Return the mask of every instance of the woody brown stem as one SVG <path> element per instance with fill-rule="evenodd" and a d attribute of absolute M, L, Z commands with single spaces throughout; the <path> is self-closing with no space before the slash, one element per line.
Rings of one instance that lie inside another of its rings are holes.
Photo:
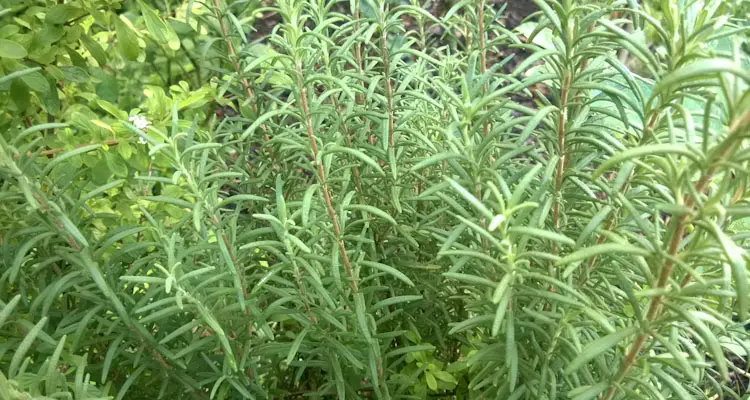
<path fill-rule="evenodd" d="M 486 0 L 480 0 L 478 12 L 478 35 L 479 39 L 480 61 L 480 71 L 482 75 L 486 74 L 487 70 L 486 56 L 485 29 L 485 10 Z M 483 135 L 487 136 L 489 132 L 489 119 L 485 119 L 483 126 Z M 482 90 L 484 95 L 486 94 L 487 88 L 487 84 L 485 83 Z"/>
<path fill-rule="evenodd" d="M 553 204 L 553 224 L 556 230 L 560 230 L 560 207 L 561 191 L 564 178 L 564 173 L 566 162 L 565 125 L 567 121 L 567 111 L 568 95 L 572 78 L 570 71 L 566 71 L 563 77 L 561 84 L 560 107 L 557 128 L 558 149 L 559 157 L 556 170 L 554 190 L 556 198 Z"/>
<path fill-rule="evenodd" d="M 392 84 L 390 74 L 390 70 L 389 55 L 387 49 L 387 33 L 385 29 L 385 24 L 382 27 L 382 32 L 380 40 L 381 53 L 383 61 L 384 77 L 384 83 L 386 91 L 386 102 L 388 117 L 388 144 L 390 149 L 393 149 L 395 145 L 394 132 L 394 120 L 393 97 Z"/>
<path fill-rule="evenodd" d="M 297 62 L 297 83 L 305 126 L 313 157 L 317 166 L 317 174 L 321 187 L 328 215 L 331 220 L 335 237 L 340 251 L 345 269 L 349 277 L 354 296 L 358 294 L 358 287 L 350 261 L 345 246 L 337 215 L 333 206 L 329 188 L 323 164 L 317 161 L 319 152 L 314 132 L 307 96 L 307 90 L 304 84 L 301 62 Z"/>
<path fill-rule="evenodd" d="M 225 24 L 222 17 L 220 9 L 219 0 L 213 0 L 214 9 L 215 15 L 219 23 L 222 36 L 228 50 L 230 60 L 235 71 L 240 80 L 240 82 L 250 100 L 252 112 L 256 114 L 258 110 L 255 100 L 254 92 L 249 82 L 245 77 L 241 76 L 241 72 L 239 62 L 232 42 L 230 38 Z M 261 124 L 261 129 L 264 133 L 264 139 L 266 143 L 270 140 L 267 130 L 264 124 Z"/>
<path fill-rule="evenodd" d="M 734 144 L 735 135 L 750 124 L 750 111 L 747 111 L 730 126 L 727 138 L 721 143 L 709 162 L 710 166 L 694 185 L 695 193 L 703 193 L 707 188 L 716 173 L 717 165 L 737 148 Z M 666 289 L 674 267 L 674 262 L 685 234 L 686 227 L 693 216 L 689 214 L 683 214 L 677 218 L 673 232 L 667 250 L 667 256 L 661 268 L 655 289 Z M 617 385 L 627 374 L 635 362 L 638 354 L 643 348 L 651 335 L 647 333 L 643 333 L 638 336 L 629 349 L 607 391 L 602 395 L 601 400 L 610 400 L 616 393 Z M 652 322 L 658 318 L 661 312 L 661 307 L 664 300 L 664 294 L 654 296 L 649 306 L 646 316 L 647 322 Z M 695 204 L 695 199 L 687 194 L 682 201 L 685 206 L 691 209 Z"/>
<path fill-rule="evenodd" d="M 230 60 L 236 73 L 240 76 L 240 67 L 234 48 L 234 46 L 229 37 L 227 29 L 222 17 L 220 10 L 219 0 L 213 0 L 214 9 L 215 15 L 219 23 L 222 36 L 226 44 L 229 54 Z M 250 99 L 254 99 L 254 94 L 253 90 L 246 78 L 240 77 L 240 81 L 247 94 Z M 257 112 L 255 103 L 253 102 L 251 106 L 254 112 Z"/>
<path fill-rule="evenodd" d="M 362 47 L 360 42 L 356 41 L 354 48 L 354 53 L 355 61 L 357 65 L 358 72 L 361 73 L 363 72 Z M 357 32 L 359 29 L 359 18 L 360 20 L 359 2 L 357 1 L 352 2 L 353 6 L 354 32 Z M 357 93 L 356 98 L 357 104 L 362 104 L 364 99 L 362 93 Z"/>
<path fill-rule="evenodd" d="M 355 43 L 354 52 L 355 61 L 357 65 L 357 69 L 360 75 L 363 71 L 362 50 L 360 41 Z M 353 8 L 354 32 L 357 32 L 359 28 L 359 20 L 360 16 L 359 9 L 359 2 L 357 1 L 352 2 Z M 360 194 L 362 193 L 359 172 L 359 168 L 355 166 L 353 172 L 355 182 L 355 186 Z M 343 126 L 346 136 L 347 144 L 351 149 L 352 145 L 352 134 L 345 122 L 344 122 Z M 364 100 L 362 92 L 357 92 L 355 96 L 356 104 L 363 104 Z M 338 104 L 335 104 L 337 110 L 338 112 Z"/>

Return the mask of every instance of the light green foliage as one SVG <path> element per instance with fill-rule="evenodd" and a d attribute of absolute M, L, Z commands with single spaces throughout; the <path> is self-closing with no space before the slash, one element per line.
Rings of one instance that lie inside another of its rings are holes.
<path fill-rule="evenodd" d="M 0 0 L 0 399 L 308 398 L 367 399 L 744 399 L 748 394 L 749 313 L 750 107 L 747 6 L 738 1 L 611 1 L 537 0 L 538 12 L 512 32 L 485 0 L 453 2 L 436 18 L 417 2 L 282 0 L 273 3 L 177 0 Z M 270 15 L 281 18 L 267 37 L 254 40 L 252 24 Z M 527 56 L 518 64 L 505 57 L 509 49 Z"/>

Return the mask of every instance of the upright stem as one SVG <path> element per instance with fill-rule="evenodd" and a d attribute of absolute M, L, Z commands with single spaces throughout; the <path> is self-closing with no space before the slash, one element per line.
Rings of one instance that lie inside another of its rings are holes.
<path fill-rule="evenodd" d="M 572 78 L 571 70 L 565 69 L 561 83 L 560 102 L 560 107 L 557 125 L 557 131 L 558 151 L 559 157 L 556 168 L 554 188 L 553 217 L 553 225 L 556 231 L 559 231 L 561 227 L 560 216 L 560 204 L 562 200 L 562 194 L 561 192 L 564 179 L 564 174 L 567 163 L 565 136 L 566 133 L 565 126 L 567 122 L 568 108 L 568 99 Z M 553 244 L 552 247 L 553 252 L 558 253 L 558 248 L 557 244 Z M 556 288 L 551 284 L 548 291 L 555 292 Z M 554 269 L 550 267 L 550 274 L 554 273 Z M 545 310 L 547 310 L 549 305 L 545 305 Z"/>
<path fill-rule="evenodd" d="M 389 149 L 393 149 L 395 145 L 394 134 L 394 118 L 393 101 L 392 84 L 390 74 L 390 69 L 389 56 L 387 48 L 387 34 L 384 22 L 381 26 L 382 30 L 380 41 L 381 52 L 383 60 L 387 106 L 388 120 L 388 141 Z"/>
<path fill-rule="evenodd" d="M 696 193 L 703 193 L 707 188 L 716 172 L 717 165 L 721 162 L 738 147 L 734 143 L 735 135 L 747 127 L 750 122 L 750 111 L 747 111 L 730 126 L 728 137 L 722 142 L 711 160 L 709 169 L 699 178 L 694 187 Z M 674 266 L 674 261 L 682 243 L 686 228 L 693 216 L 689 214 L 683 214 L 676 219 L 675 226 L 667 250 L 667 255 L 660 271 L 655 290 L 667 288 Z M 610 400 L 616 393 L 617 385 L 627 374 L 635 362 L 638 354 L 642 349 L 651 335 L 647 333 L 643 333 L 638 336 L 629 349 L 608 389 L 602 396 L 601 400 Z M 646 322 L 652 322 L 659 317 L 664 299 L 664 295 L 657 295 L 652 300 L 647 311 Z M 695 204 L 694 198 L 687 194 L 682 201 L 687 208 L 692 208 Z"/>
<path fill-rule="evenodd" d="M 250 99 L 254 100 L 255 97 L 252 88 L 246 78 L 240 76 L 240 67 L 233 44 L 229 37 L 227 29 L 221 14 L 219 0 L 213 0 L 214 10 L 215 14 L 220 26 L 222 36 L 228 49 L 229 57 L 235 71 L 240 78 L 240 82 Z M 257 110 L 257 106 L 253 100 L 251 106 L 255 113 Z"/>
<path fill-rule="evenodd" d="M 318 179 L 321 185 L 324 199 L 329 217 L 332 222 L 334 233 L 342 258 L 345 269 L 350 279 L 350 283 L 355 297 L 358 293 L 358 287 L 350 261 L 347 254 L 337 215 L 333 206 L 329 188 L 326 177 L 325 170 L 322 163 L 317 163 L 317 171 Z M 307 97 L 307 91 L 304 85 L 303 75 L 301 62 L 298 61 L 296 66 L 297 72 L 297 82 L 306 130 L 314 160 L 318 160 L 318 149 L 313 128 Z"/>
<path fill-rule="evenodd" d="M 305 292 L 299 268 L 293 257 L 292 259 L 292 264 L 294 265 L 294 269 L 296 282 L 298 286 L 300 297 L 303 299 L 307 314 L 313 324 L 317 324 L 317 320 L 311 309 L 310 303 L 305 293 Z"/>
<path fill-rule="evenodd" d="M 480 0 L 478 12 L 478 35 L 479 39 L 480 61 L 480 71 L 483 76 L 487 71 L 486 58 L 486 47 L 485 38 L 486 34 L 485 29 L 485 10 L 486 0 Z M 483 135 L 487 136 L 489 132 L 489 119 L 485 119 L 483 126 Z M 487 84 L 485 83 L 482 90 L 484 95 L 486 94 L 487 88 Z"/>
<path fill-rule="evenodd" d="M 358 70 L 360 74 L 363 72 L 363 67 L 362 52 L 361 43 L 357 41 L 354 47 L 354 55 Z M 359 5 L 359 1 L 353 1 L 353 6 L 354 32 L 357 32 L 359 29 L 359 22 L 360 16 Z M 356 98 L 357 104 L 362 104 L 364 100 L 362 93 L 357 93 Z"/>
<path fill-rule="evenodd" d="M 362 45 L 358 40 L 354 47 L 354 56 L 358 71 L 360 75 L 364 76 L 362 48 Z M 360 16 L 359 5 L 359 1 L 353 1 L 353 7 L 354 29 L 356 33 L 359 29 L 359 22 Z M 356 102 L 359 106 L 364 104 L 364 94 L 360 91 L 358 91 L 355 96 Z M 362 120 L 364 124 L 364 132 L 369 132 L 370 121 L 367 117 Z M 369 140 L 371 144 L 374 144 L 374 136 L 370 134 Z"/>
<path fill-rule="evenodd" d="M 336 111 L 336 112 L 341 119 L 342 129 L 345 135 L 348 148 L 353 148 L 352 141 L 352 134 L 349 128 L 347 123 L 343 117 L 340 108 L 338 100 L 334 97 L 332 97 L 332 102 Z M 353 174 L 355 185 L 357 191 L 361 196 L 362 192 L 359 169 L 357 165 L 354 165 L 353 170 Z"/>
<path fill-rule="evenodd" d="M 222 36 L 226 44 L 229 53 L 229 57 L 235 71 L 240 80 L 240 82 L 250 100 L 250 105 L 254 114 L 257 114 L 258 110 L 255 98 L 254 92 L 248 80 L 242 76 L 238 59 L 232 42 L 230 38 L 225 24 L 222 17 L 220 9 L 219 0 L 213 0 L 214 9 L 215 15 L 219 23 Z M 267 130 L 264 124 L 260 125 L 264 133 L 264 139 L 267 143 L 270 139 Z"/>
<path fill-rule="evenodd" d="M 480 183 L 477 181 L 475 184 L 475 189 L 474 196 L 480 201 L 482 201 L 482 192 Z M 482 245 L 483 249 L 487 250 L 488 248 L 488 242 L 487 238 L 483 237 L 482 238 Z M 486 219 L 483 215 L 480 218 L 480 225 L 482 228 L 486 228 Z"/>
<path fill-rule="evenodd" d="M 639 144 L 645 143 L 643 139 L 645 139 L 649 136 L 651 131 L 653 130 L 658 118 L 658 112 L 652 112 L 647 124 L 644 128 L 642 138 L 639 142 Z M 611 231 L 615 226 L 617 218 L 619 214 L 619 210 L 614 211 L 612 216 L 605 227 L 605 231 Z M 584 272 L 581 276 L 581 280 L 592 270 L 598 256 L 593 256 L 588 262 L 587 266 L 584 270 Z M 620 193 L 626 193 L 629 187 L 630 181 L 635 174 L 635 170 L 633 170 L 627 178 L 620 189 Z M 601 235 L 596 240 L 596 245 L 603 243 L 605 239 L 605 236 Z"/>
<path fill-rule="evenodd" d="M 561 190 L 564 178 L 564 173 L 566 162 L 565 126 L 567 122 L 567 114 L 568 98 L 572 77 L 570 71 L 565 71 L 561 84 L 560 110 L 557 127 L 557 131 L 558 149 L 559 157 L 556 170 L 555 183 L 554 190 L 556 198 L 553 207 L 553 223 L 556 230 L 560 230 L 560 212 Z"/>

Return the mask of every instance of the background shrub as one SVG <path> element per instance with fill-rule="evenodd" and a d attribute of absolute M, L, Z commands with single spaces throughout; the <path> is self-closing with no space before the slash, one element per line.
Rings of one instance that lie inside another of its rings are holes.
<path fill-rule="evenodd" d="M 0 397 L 11 399 L 292 398 L 623 399 L 743 399 L 748 395 L 748 252 L 750 107 L 747 2 L 729 1 L 540 1 L 502 6 L 481 0 L 427 5 L 418 2 L 283 0 L 270 4 L 248 1 L 0 0 L 0 243 Z"/>

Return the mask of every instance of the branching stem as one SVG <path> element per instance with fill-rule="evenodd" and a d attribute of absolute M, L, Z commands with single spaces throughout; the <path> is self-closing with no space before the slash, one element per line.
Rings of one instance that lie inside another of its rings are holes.
<path fill-rule="evenodd" d="M 556 230 L 560 231 L 560 212 L 561 192 L 564 176 L 566 161 L 565 126 L 567 122 L 567 118 L 568 96 L 572 79 L 571 71 L 566 71 L 563 77 L 561 84 L 560 105 L 559 116 L 557 124 L 557 135 L 559 159 L 558 159 L 555 177 L 555 184 L 554 188 L 556 199 L 553 205 L 553 224 Z"/>
<path fill-rule="evenodd" d="M 388 141 L 389 149 L 394 149 L 395 145 L 394 132 L 394 120 L 393 97 L 393 93 L 390 69 L 389 55 L 387 47 L 387 33 L 385 23 L 382 23 L 382 31 L 380 39 L 380 45 L 383 64 L 384 83 L 386 92 L 386 103 L 388 118 Z"/>
<path fill-rule="evenodd" d="M 478 32 L 480 56 L 480 71 L 483 76 L 487 71 L 486 50 L 486 44 L 485 14 L 486 0 L 480 0 L 478 8 Z M 483 135 L 487 136 L 489 132 L 489 118 L 486 118 L 483 124 Z M 485 83 L 482 90 L 484 95 L 486 94 L 487 88 L 487 83 Z"/>
<path fill-rule="evenodd" d="M 317 167 L 317 174 L 321 187 L 328 214 L 333 226 L 334 233 L 341 255 L 345 269 L 349 277 L 352 289 L 355 296 L 359 293 L 358 287 L 354 272 L 347 254 L 339 222 L 333 205 L 329 187 L 327 181 L 324 167 L 322 163 L 316 161 Z M 301 62 L 297 62 L 297 83 L 305 126 L 311 149 L 314 161 L 318 159 L 318 148 L 312 122 L 307 96 L 307 90 L 304 84 L 302 68 Z"/>
<path fill-rule="evenodd" d="M 734 142 L 740 132 L 747 127 L 750 122 L 750 111 L 747 111 L 730 126 L 727 138 L 721 143 L 709 162 L 710 166 L 694 185 L 695 193 L 703 193 L 708 187 L 716 172 L 717 166 L 737 147 Z M 667 287 L 674 267 L 674 261 L 680 249 L 680 245 L 684 238 L 686 228 L 693 216 L 689 214 L 683 214 L 677 218 L 667 250 L 667 255 L 661 268 L 655 289 L 663 289 Z M 622 381 L 636 361 L 637 356 L 651 336 L 649 333 L 642 333 L 636 339 L 631 346 L 622 362 L 618 371 L 608 389 L 600 399 L 609 400 L 615 395 L 618 383 Z M 653 322 L 659 317 L 664 299 L 664 294 L 654 296 L 649 306 L 646 316 L 647 322 Z M 683 202 L 686 207 L 691 208 L 695 205 L 695 199 L 689 195 L 685 195 Z"/>

